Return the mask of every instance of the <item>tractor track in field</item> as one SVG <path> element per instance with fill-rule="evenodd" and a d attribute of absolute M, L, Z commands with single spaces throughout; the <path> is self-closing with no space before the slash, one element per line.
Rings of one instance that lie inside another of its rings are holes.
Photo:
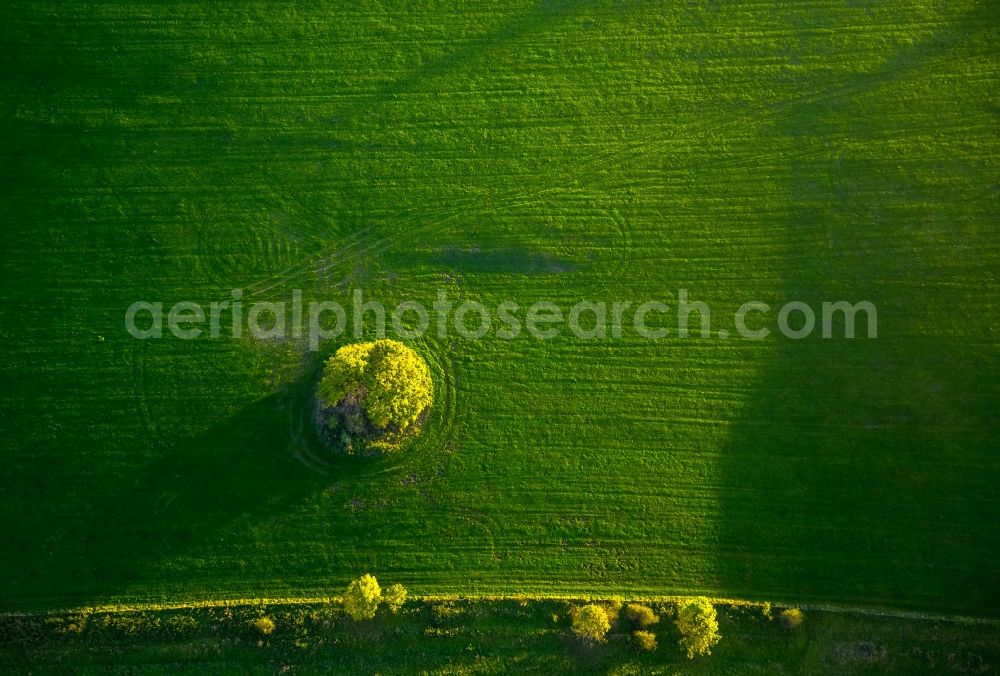
<path fill-rule="evenodd" d="M 249 260 L 257 264 L 265 261 L 271 264 L 288 265 L 296 258 L 295 248 L 287 239 L 264 232 L 265 226 L 238 229 L 234 236 L 228 236 L 220 242 L 212 242 L 204 227 L 197 229 L 198 247 L 196 272 L 211 282 L 222 285 L 230 280 L 239 278 L 244 272 L 239 262 Z"/>
<path fill-rule="evenodd" d="M 294 242 L 262 232 L 264 226 L 237 231 L 237 240 L 226 239 L 223 246 L 212 245 L 204 227 L 197 228 L 197 272 L 221 285 L 243 273 L 236 259 L 278 263 L 280 271 L 243 286 L 244 298 L 259 297 L 307 276 L 319 279 L 338 268 L 348 268 L 393 248 L 403 249 L 418 241 L 434 225 L 461 217 L 472 208 L 484 213 L 537 206 L 550 197 L 593 199 L 595 208 L 607 215 L 617 236 L 618 263 L 607 267 L 611 280 L 616 280 L 626 273 L 633 247 L 632 228 L 607 191 L 586 188 L 588 177 L 596 168 L 621 165 L 668 151 L 674 142 L 659 132 L 605 151 L 596 152 L 574 167 L 575 182 L 567 175 L 563 185 L 551 185 L 551 179 L 529 191 L 513 191 L 493 199 L 485 210 L 480 196 L 461 197 L 435 209 L 409 209 L 388 227 L 369 226 L 348 234 L 329 249 L 297 264 Z M 803 107 L 827 105 L 866 92 L 877 74 L 865 74 L 859 79 L 809 95 L 757 107 L 738 116 L 716 115 L 669 129 L 673 132 L 695 133 L 711 131 L 713 137 L 735 127 L 772 125 L 790 116 Z M 289 431 L 293 453 L 303 464 L 324 472 L 333 465 L 318 453 L 309 439 L 311 421 L 302 420 L 303 413 L 311 414 L 311 393 L 306 394 L 307 401 L 284 402 L 290 409 Z M 149 402 L 149 371 L 145 347 L 136 347 L 131 352 L 135 404 L 144 428 L 161 449 L 168 446 L 157 426 Z M 447 403 L 445 429 L 452 428 L 454 411 L 454 381 L 446 351 L 428 341 L 428 355 L 444 384 Z M 779 150 L 762 157 L 727 156 L 709 164 L 714 169 L 750 169 L 767 160 L 780 161 L 784 152 Z M 820 158 L 827 150 L 817 147 L 810 154 Z"/>
<path fill-rule="evenodd" d="M 427 334 L 416 342 L 417 349 L 427 362 L 432 374 L 435 390 L 435 395 L 430 416 L 421 434 L 406 451 L 406 463 L 392 465 L 371 473 L 382 476 L 403 473 L 411 470 L 413 464 L 420 466 L 432 466 L 441 453 L 454 451 L 454 436 L 457 406 L 457 391 L 454 367 L 450 355 L 450 349 L 435 338 Z M 288 421 L 289 441 L 288 451 L 295 459 L 310 470 L 323 474 L 334 474 L 337 469 L 337 454 L 322 443 L 319 437 L 315 393 L 315 388 L 321 365 L 317 363 L 307 371 L 300 387 L 291 389 L 280 401 Z"/>
<path fill-rule="evenodd" d="M 377 256 L 391 249 L 404 250 L 416 244 L 424 233 L 434 225 L 449 222 L 462 217 L 469 209 L 481 204 L 478 196 L 454 200 L 447 206 L 432 210 L 412 211 L 392 225 L 396 232 L 379 231 L 378 226 L 370 226 L 347 236 L 334 247 L 310 258 L 307 262 L 287 267 L 280 272 L 264 277 L 242 287 L 244 298 L 258 297 L 278 289 L 287 289 L 289 285 L 311 273 L 317 280 L 338 268 L 346 268 L 363 263 L 368 257 Z M 618 259 L 614 265 L 608 265 L 609 276 L 616 280 L 625 273 L 630 257 L 633 241 L 630 223 L 612 203 L 611 196 L 606 193 L 576 188 L 560 188 L 544 187 L 533 191 L 512 192 L 487 208 L 480 208 L 479 212 L 485 214 L 498 212 L 505 209 L 533 207 L 540 205 L 550 196 L 573 197 L 584 200 L 597 213 L 605 213 L 617 240 Z M 426 275 L 440 275 L 437 271 Z"/>
<path fill-rule="evenodd" d="M 154 418 L 149 403 L 149 372 L 146 352 L 148 348 L 146 341 L 130 341 L 130 353 L 129 360 L 133 393 L 132 399 L 143 427 L 150 440 L 154 446 L 164 451 L 170 447 Z"/>
<path fill-rule="evenodd" d="M 299 264 L 288 264 L 293 256 L 288 247 L 274 246 L 263 243 L 267 238 L 259 235 L 249 237 L 249 249 L 262 259 L 277 258 L 283 265 L 281 271 L 243 286 L 245 297 L 258 296 L 281 288 L 311 272 L 318 279 L 338 267 L 359 264 L 368 256 L 376 256 L 390 249 L 404 249 L 420 239 L 427 230 L 437 224 L 461 217 L 471 209 L 483 213 L 492 213 L 500 210 L 538 205 L 548 196 L 568 197 L 574 194 L 599 199 L 596 209 L 607 213 L 619 238 L 620 258 L 611 275 L 617 279 L 625 272 L 633 245 L 629 220 L 624 218 L 607 190 L 592 186 L 595 169 L 619 166 L 654 156 L 666 156 L 674 143 L 673 138 L 663 138 L 664 130 L 634 141 L 620 144 L 609 150 L 596 152 L 574 166 L 571 174 L 560 175 L 561 185 L 553 185 L 551 178 L 539 177 L 539 187 L 528 191 L 512 191 L 499 197 L 493 196 L 488 207 L 479 196 L 459 197 L 436 209 L 413 210 L 387 227 L 369 226 L 348 235 L 328 249 Z M 758 106 L 737 116 L 719 114 L 668 129 L 671 133 L 684 132 L 684 138 L 699 131 L 716 138 L 724 131 L 750 124 L 755 128 L 771 125 L 789 117 L 802 107 L 823 105 L 845 99 L 868 90 L 875 75 L 869 74 L 860 81 L 850 82 L 817 93 Z M 780 161 L 785 154 L 785 148 L 763 156 L 733 156 L 701 162 L 705 166 L 715 169 L 753 169 L 768 160 Z M 211 279 L 220 283 L 233 278 L 236 271 L 230 266 L 216 265 L 202 271 Z M 662 170 L 656 178 L 638 179 L 639 184 L 653 180 L 655 185 L 663 185 Z M 821 158 L 828 149 L 816 148 L 810 154 Z M 199 252 L 208 248 L 199 230 Z M 677 167 L 678 175 L 686 175 L 691 167 Z M 631 179 L 620 187 L 638 185 Z"/>

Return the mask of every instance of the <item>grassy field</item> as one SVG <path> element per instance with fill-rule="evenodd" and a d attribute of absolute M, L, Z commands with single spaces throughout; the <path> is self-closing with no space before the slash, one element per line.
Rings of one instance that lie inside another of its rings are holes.
<path fill-rule="evenodd" d="M 400 614 L 358 624 L 344 618 L 335 606 L 323 603 L 254 605 L 92 613 L 85 617 L 70 614 L 0 619 L 0 669 L 20 674 L 27 663 L 34 673 L 111 674 L 155 673 L 228 674 L 430 673 L 437 674 L 505 673 L 698 674 L 827 674 L 940 673 L 975 674 L 994 673 L 1000 658 L 1000 643 L 995 626 L 924 621 L 811 611 L 802 626 L 790 632 L 763 617 L 758 607 L 720 607 L 720 629 L 724 637 L 710 657 L 687 661 L 677 643 L 678 635 L 668 618 L 653 627 L 659 638 L 655 652 L 638 652 L 621 626 L 615 625 L 605 644 L 584 646 L 569 633 L 565 601 L 470 601 L 412 603 Z M 257 618 L 270 617 L 277 628 L 265 638 L 250 625 Z"/>
<path fill-rule="evenodd" d="M 688 594 L 997 617 L 1000 549 L 1000 381 L 998 200 L 1000 5 L 989 0 L 644 2 L 314 3 L 11 2 L 0 7 L 0 342 L 0 610 L 48 609 L 107 602 L 329 594 L 364 571 L 400 581 L 416 593 Z M 234 288 L 251 300 L 347 300 L 355 288 L 387 303 L 434 300 L 439 290 L 484 303 L 675 300 L 680 288 L 712 307 L 713 330 L 733 331 L 732 313 L 745 301 L 871 301 L 878 306 L 878 339 L 643 339 L 628 329 L 619 339 L 410 340 L 433 367 L 437 400 L 421 440 L 404 455 L 374 459 L 332 458 L 318 445 L 310 427 L 310 392 L 319 364 L 339 343 L 311 353 L 304 339 L 134 340 L 123 329 L 124 310 L 135 301 L 226 301 Z"/>

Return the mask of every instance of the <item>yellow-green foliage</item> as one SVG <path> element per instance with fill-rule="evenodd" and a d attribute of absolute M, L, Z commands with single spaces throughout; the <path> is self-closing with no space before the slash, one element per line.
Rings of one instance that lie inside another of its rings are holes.
<path fill-rule="evenodd" d="M 374 618 L 381 599 L 381 589 L 375 577 L 368 573 L 358 579 L 351 582 L 348 586 L 343 597 L 344 608 L 348 615 L 356 620 L 364 620 Z"/>
<path fill-rule="evenodd" d="M 718 643 L 721 637 L 718 632 L 717 614 L 710 600 L 704 597 L 700 597 L 681 603 L 675 622 L 681 634 L 680 645 L 686 650 L 688 658 L 693 658 L 698 655 L 708 655 L 711 651 L 711 647 Z"/>
<path fill-rule="evenodd" d="M 462 615 L 464 611 L 461 607 L 457 607 L 448 601 L 444 603 L 438 603 L 433 606 L 431 610 L 432 615 L 432 619 L 435 624 L 444 624 Z"/>
<path fill-rule="evenodd" d="M 252 622 L 253 627 L 261 634 L 265 636 L 270 635 L 276 628 L 276 623 L 269 617 L 265 616 L 257 619 Z"/>
<path fill-rule="evenodd" d="M 140 635 L 146 632 L 158 630 L 161 624 L 161 617 L 151 611 L 141 611 L 139 612 L 109 612 L 92 616 L 92 622 L 99 624 L 101 627 L 132 636 Z"/>
<path fill-rule="evenodd" d="M 460 628 L 451 628 L 429 627 L 424 628 L 424 635 L 430 637 L 453 637 L 458 636 L 460 632 Z"/>
<path fill-rule="evenodd" d="M 582 607 L 575 614 L 572 626 L 574 632 L 583 638 L 594 641 L 603 641 L 610 628 L 610 622 L 606 609 L 593 603 Z"/>
<path fill-rule="evenodd" d="M 797 608 L 790 608 L 782 611 L 779 615 L 779 621 L 782 627 L 789 630 L 792 630 L 800 626 L 803 622 L 805 617 L 802 611 Z"/>
<path fill-rule="evenodd" d="M 414 351 L 402 343 L 388 339 L 342 346 L 326 363 L 324 373 L 318 387 L 319 400 L 326 406 L 334 406 L 346 400 L 359 406 L 370 423 L 388 436 L 377 440 L 376 445 L 384 450 L 394 450 L 402 439 L 418 431 L 421 417 L 433 402 L 433 390 L 430 372 L 425 361 Z"/>
<path fill-rule="evenodd" d="M 638 630 L 633 632 L 632 636 L 636 646 L 645 651 L 654 651 L 657 647 L 657 642 L 655 634 L 649 631 L 642 630 Z"/>
<path fill-rule="evenodd" d="M 81 634 L 85 629 L 93 611 L 85 609 L 78 612 L 62 616 L 53 616 L 47 619 L 47 623 L 54 627 L 56 632 L 62 634 Z"/>
<path fill-rule="evenodd" d="M 192 633 L 198 630 L 199 626 L 198 621 L 186 611 L 185 612 L 172 614 L 167 615 L 164 621 L 164 628 L 173 635 L 182 635 Z"/>
<path fill-rule="evenodd" d="M 367 364 L 367 357 L 374 343 L 368 342 L 347 345 L 338 349 L 336 353 L 327 360 L 322 378 L 318 386 L 318 396 L 325 405 L 332 406 L 344 399 L 348 394 L 352 394 L 365 380 L 365 372 Z"/>
<path fill-rule="evenodd" d="M 637 629 L 644 629 L 659 622 L 660 618 L 651 608 L 643 604 L 633 603 L 629 603 L 624 608 L 624 614 L 625 618 L 631 625 Z"/>
<path fill-rule="evenodd" d="M 618 596 L 614 596 L 598 603 L 605 611 L 610 622 L 615 622 L 618 618 L 621 611 L 624 605 L 624 602 L 622 598 Z"/>
<path fill-rule="evenodd" d="M 407 597 L 407 591 L 403 585 L 396 583 L 389 586 L 382 595 L 382 599 L 392 613 L 397 613 L 403 606 Z"/>

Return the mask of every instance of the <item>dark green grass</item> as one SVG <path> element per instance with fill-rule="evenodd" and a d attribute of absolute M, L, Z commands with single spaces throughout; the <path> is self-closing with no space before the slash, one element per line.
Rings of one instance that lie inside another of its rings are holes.
<path fill-rule="evenodd" d="M 279 10 L 256 4 L 6 3 L 0 11 L 0 245 L 0 420 L 0 608 L 46 608 L 120 599 L 186 599 L 323 593 L 366 570 L 397 579 L 418 593 L 589 592 L 679 593 L 997 615 L 1000 372 L 997 214 L 998 10 L 995 2 L 926 2 L 504 3 L 452 6 L 309 4 Z M 732 313 L 744 301 L 875 301 L 880 312 L 878 340 L 641 340 L 630 331 L 620 340 L 416 340 L 435 372 L 438 401 L 421 442 L 403 456 L 368 461 L 324 459 L 308 431 L 308 392 L 321 359 L 297 340 L 134 341 L 125 334 L 122 317 L 133 300 L 224 300 L 235 287 L 252 299 L 285 301 L 296 287 L 310 300 L 346 300 L 354 287 L 386 302 L 434 299 L 437 289 L 482 302 L 674 299 L 679 288 L 713 307 L 713 328 L 732 331 Z"/>
<path fill-rule="evenodd" d="M 614 624 L 605 644 L 586 646 L 570 633 L 566 602 L 549 601 L 456 602 L 410 603 L 399 616 L 381 615 L 374 621 L 354 623 L 329 605 L 246 606 L 91 614 L 84 622 L 75 615 L 0 619 L 0 668 L 15 673 L 240 673 L 351 673 L 462 673 L 771 674 L 993 673 L 1000 657 L 995 626 L 818 612 L 807 613 L 804 624 L 791 632 L 764 618 L 758 608 L 719 607 L 721 641 L 709 655 L 688 660 L 678 644 L 679 636 L 668 615 L 649 629 L 657 634 L 657 651 L 643 654 L 633 646 L 623 621 Z M 275 622 L 277 629 L 264 639 L 249 623 L 265 614 Z"/>

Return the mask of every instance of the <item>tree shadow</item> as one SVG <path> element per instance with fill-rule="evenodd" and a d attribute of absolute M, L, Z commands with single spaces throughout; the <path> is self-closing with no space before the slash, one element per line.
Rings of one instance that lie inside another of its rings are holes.
<path fill-rule="evenodd" d="M 110 475 L 96 473 L 90 478 L 95 489 L 76 503 L 75 513 L 64 515 L 49 541 L 49 549 L 31 585 L 33 601 L 48 599 L 62 604 L 77 605 L 181 593 L 187 587 L 201 592 L 213 586 L 204 580 L 246 579 L 237 537 L 242 531 L 277 518 L 330 481 L 295 461 L 288 451 L 288 418 L 284 408 L 288 392 L 279 392 L 256 402 L 213 425 L 202 434 L 178 440 L 163 449 L 159 458 L 130 474 Z M 200 561 L 179 576 L 173 565 L 181 557 Z"/>
<path fill-rule="evenodd" d="M 311 386 L 310 373 L 284 390 L 254 402 L 198 434 L 185 437 L 175 429 L 160 458 L 139 467 L 136 457 L 149 458 L 149 449 L 136 450 L 128 434 L 104 429 L 82 439 L 59 437 L 68 424 L 41 443 L 40 459 L 65 451 L 53 469 L 31 455 L 30 432 L 9 441 L 19 447 L 19 480 L 37 481 L 39 486 L 17 487 L 12 510 L 35 511 L 28 526 L 12 529 L 12 547 L 22 549 L 7 560 L 3 603 L 20 607 L 85 604 L 114 600 L 189 597 L 213 588 L 224 594 L 241 587 L 254 596 L 254 583 L 273 573 L 266 586 L 271 593 L 285 581 L 268 560 L 281 537 L 267 535 L 269 552 L 256 551 L 261 541 L 247 532 L 282 528 L 283 517 L 310 498 L 330 488 L 331 477 L 306 467 L 290 453 L 289 406 L 299 405 Z M 18 23 L 5 46 L 4 90 L 15 101 L 26 103 L 27 115 L 4 120 L 4 127 L 15 140 L 1 174 L 11 191 L 35 188 L 65 174 L 78 185 L 83 170 L 90 186 L 114 174 L 103 170 L 126 164 L 139 175 L 152 150 L 173 137 L 193 134 L 211 145 L 226 146 L 235 117 L 217 119 L 218 127 L 194 131 L 131 124 L 131 116 L 141 119 L 150 96 L 200 101 L 208 95 L 238 95 L 242 84 L 222 69 L 188 68 L 200 49 L 187 50 L 183 40 L 169 40 L 152 52 L 140 43 L 151 35 L 127 21 L 91 20 L 74 32 L 63 14 Z M 361 118 L 367 109 L 419 89 L 429 78 L 453 73 L 474 58 L 487 58 L 490 50 L 584 4 L 562 1 L 539 3 L 533 10 L 504 19 L 499 28 L 453 46 L 446 55 L 352 103 L 348 115 Z M 122 294 L 130 281 L 149 291 L 149 297 L 166 297 L 175 268 L 162 274 L 146 269 L 120 272 L 101 300 L 114 307 L 107 294 Z M 394 459 L 331 459 L 341 481 L 356 481 L 394 467 Z M 84 101 L 75 115 L 32 116 L 31 111 L 63 96 Z M 486 259 L 455 260 L 460 266 L 508 269 L 514 263 L 531 259 L 511 251 Z M 57 497 L 55 505 L 33 506 L 27 503 L 60 488 L 73 492 Z M 29 200 L 21 213 L 26 224 L 39 217 L 37 200 Z M 114 214 L 111 221 L 139 231 L 149 225 Z M 91 464 L 86 458 L 87 444 L 100 444 L 101 462 Z M 56 200 L 51 217 L 65 219 L 70 207 Z M 196 201 L 215 192 L 196 188 L 184 194 Z M 288 154 L 280 139 L 271 145 L 275 157 Z M 374 198 L 364 189 L 348 200 L 362 202 Z M 89 101 L 96 111 L 105 107 L 117 114 L 90 114 Z M 264 168 L 273 188 L 282 182 Z M 92 394 L 93 382 L 73 396 Z M 114 438 L 125 440 L 115 458 Z M 183 373 L 166 371 L 168 377 L 183 380 Z M 32 25 L 51 35 L 34 35 Z M 64 166 L 83 167 L 67 175 Z M 68 398 L 55 400 L 57 405 L 72 403 Z M 536 265 L 553 265 L 542 257 Z"/>
<path fill-rule="evenodd" d="M 101 604 L 184 599 L 276 596 L 331 593 L 328 584 L 343 574 L 328 557 L 331 546 L 350 541 L 355 549 L 366 537 L 353 512 L 367 510 L 384 497 L 377 487 L 397 486 L 400 472 L 412 467 L 434 467 L 434 462 L 422 462 L 435 450 L 422 443 L 404 453 L 368 457 L 339 454 L 324 444 L 313 424 L 313 395 L 322 360 L 312 359 L 296 379 L 197 433 L 185 436 L 158 428 L 147 443 L 160 449 L 142 457 L 159 456 L 143 465 L 126 460 L 94 466 L 87 477 L 94 490 L 60 498 L 73 501 L 74 509 L 44 516 L 44 523 L 50 530 L 43 554 L 31 554 L 34 569 L 10 569 L 6 582 L 19 609 L 86 606 Z M 345 504 L 345 511 L 323 510 L 329 517 L 318 521 L 311 514 L 329 498 Z M 323 541 L 322 548 L 301 546 L 307 540 Z M 73 462 L 73 471 L 89 472 L 83 463 Z M 357 510 L 346 509 L 354 501 Z"/>
<path fill-rule="evenodd" d="M 986 238 L 996 205 L 983 200 L 982 186 L 990 184 L 989 167 L 960 155 L 941 159 L 947 143 L 935 148 L 907 147 L 890 157 L 834 156 L 830 120 L 855 120 L 845 131 L 853 135 L 904 136 L 891 119 L 869 109 L 858 98 L 905 76 L 918 75 L 931 58 L 948 56 L 986 28 L 992 10 L 983 4 L 930 39 L 894 55 L 880 72 L 861 75 L 833 96 L 807 97 L 774 122 L 773 143 L 789 147 L 789 221 L 783 300 L 802 300 L 819 312 L 821 302 L 870 300 L 878 307 L 879 338 L 844 340 L 842 322 L 835 325 L 832 340 L 814 336 L 798 341 L 772 336 L 768 348 L 774 351 L 720 461 L 720 523 L 718 569 L 720 587 L 733 596 L 798 603 L 824 603 L 996 616 L 1000 592 L 992 565 L 1000 553 L 1000 530 L 995 519 L 1000 473 L 995 417 L 1000 401 L 1000 360 L 989 324 L 996 284 L 980 272 L 996 247 Z M 907 112 L 921 115 L 929 127 L 959 123 L 965 111 L 942 110 L 944 98 L 911 105 Z M 949 181 L 921 180 L 920 173 L 932 162 Z M 827 158 L 815 159 L 816 147 L 831 150 Z"/>

